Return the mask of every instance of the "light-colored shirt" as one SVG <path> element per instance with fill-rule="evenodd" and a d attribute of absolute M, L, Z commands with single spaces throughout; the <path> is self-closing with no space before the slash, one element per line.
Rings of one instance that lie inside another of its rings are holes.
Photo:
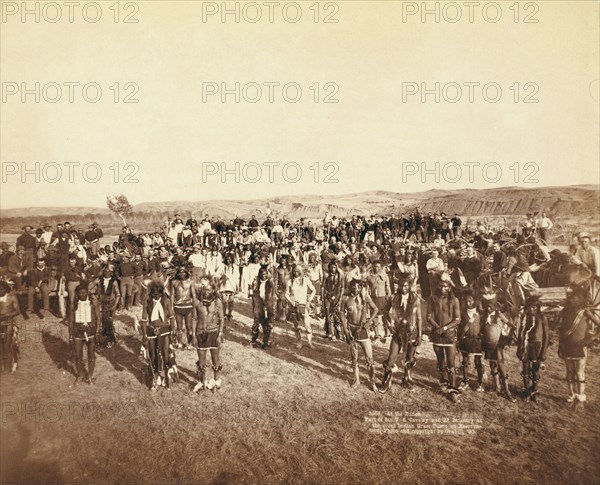
<path fill-rule="evenodd" d="M 152 312 L 150 320 L 155 321 L 160 320 L 164 322 L 165 318 L 164 309 L 160 301 L 161 300 L 154 300 L 155 304 L 153 309 Z"/>
<path fill-rule="evenodd" d="M 205 268 L 206 266 L 206 262 L 207 256 L 200 253 L 193 253 L 193 254 L 189 256 L 188 260 L 192 265 L 193 267 L 200 268 Z"/>
<path fill-rule="evenodd" d="M 431 258 L 427 261 L 426 266 L 427 271 L 433 270 L 431 271 L 444 271 L 445 269 L 444 261 L 440 258 Z"/>
<path fill-rule="evenodd" d="M 306 304 L 308 301 L 308 290 L 311 289 L 311 295 L 314 295 L 316 291 L 312 283 L 309 278 L 305 277 L 302 277 L 294 279 L 290 286 L 290 294 L 292 298 L 296 303 L 301 304 Z"/>
<path fill-rule="evenodd" d="M 536 220 L 536 227 L 543 229 L 550 229 L 554 226 L 553 225 L 552 221 L 547 217 L 542 217 Z"/>
<path fill-rule="evenodd" d="M 587 250 L 581 247 L 577 250 L 576 257 L 593 271 L 594 271 L 597 276 L 600 276 L 600 257 L 599 250 L 592 246 L 588 246 Z"/>
<path fill-rule="evenodd" d="M 83 301 L 79 301 L 77 307 L 75 314 L 75 323 L 89 323 L 92 321 L 91 314 L 91 305 L 89 300 L 85 300 Z"/>

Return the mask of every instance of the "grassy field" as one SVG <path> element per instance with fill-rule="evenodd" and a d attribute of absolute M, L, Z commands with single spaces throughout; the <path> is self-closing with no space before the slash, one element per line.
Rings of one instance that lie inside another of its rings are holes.
<path fill-rule="evenodd" d="M 600 468 L 598 441 L 599 356 L 592 352 L 588 360 L 588 402 L 575 408 L 565 403 L 564 363 L 557 357 L 557 342 L 555 337 L 540 385 L 542 401 L 538 405 L 521 401 L 513 404 L 492 393 L 464 392 L 460 404 L 451 404 L 439 390 L 432 346 L 423 344 L 414 373 L 417 385 L 413 391 L 403 390 L 396 381 L 387 395 L 371 392 L 367 386 L 366 369 L 361 358 L 361 387 L 350 390 L 349 352 L 346 343 L 325 341 L 319 328 L 315 349 L 294 349 L 291 328 L 281 325 L 276 332 L 277 347 L 267 352 L 250 347 L 251 306 L 246 299 L 237 304 L 222 352 L 224 366 L 222 390 L 194 394 L 196 352 L 179 350 L 177 357 L 182 381 L 171 390 L 150 391 L 142 385 L 144 365 L 139 356 L 140 343 L 133 329 L 133 312 L 120 314 L 117 324 L 120 345 L 97 351 L 96 386 L 81 384 L 74 387 L 73 363 L 67 343 L 67 329 L 55 318 L 20 320 L 23 351 L 19 370 L 13 375 L 1 375 L 1 443 L 0 482 L 15 484 L 139 484 L 144 483 L 179 484 L 205 483 L 290 484 L 321 483 L 329 484 L 388 483 L 426 484 L 449 483 L 487 484 L 560 483 L 598 483 Z M 377 343 L 374 350 L 379 381 L 388 348 Z M 513 386 L 519 385 L 519 367 L 511 347 L 509 362 Z M 400 428 L 410 422 L 430 426 L 427 431 Z"/>

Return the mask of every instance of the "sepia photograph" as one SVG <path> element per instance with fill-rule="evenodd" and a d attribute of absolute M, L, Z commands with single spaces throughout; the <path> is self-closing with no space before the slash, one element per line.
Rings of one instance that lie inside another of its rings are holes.
<path fill-rule="evenodd" d="M 590 485 L 600 483 L 600 1 L 593 0 L 404 1 L 400 0 L 134 0 L 0 0 L 0 485 L 473 485 Z"/>

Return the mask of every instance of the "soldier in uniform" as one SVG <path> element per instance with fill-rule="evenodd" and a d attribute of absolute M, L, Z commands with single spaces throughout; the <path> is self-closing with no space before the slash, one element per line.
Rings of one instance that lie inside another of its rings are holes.
<path fill-rule="evenodd" d="M 477 383 L 476 392 L 484 392 L 483 379 L 484 371 L 483 362 L 482 333 L 481 316 L 478 310 L 476 301 L 472 292 L 468 291 L 464 296 L 464 304 L 461 318 L 461 322 L 458 329 L 458 348 L 462 356 L 462 363 L 463 379 L 459 386 L 460 391 L 466 389 L 469 385 L 469 369 L 471 357 L 473 355 L 477 376 Z"/>
<path fill-rule="evenodd" d="M 269 341 L 272 330 L 274 326 L 276 298 L 275 284 L 267 268 L 261 267 L 253 283 L 252 290 L 252 298 L 254 321 L 252 329 L 252 343 L 254 346 L 258 345 L 259 327 L 262 327 L 263 333 L 263 338 L 262 349 L 272 346 Z"/>
<path fill-rule="evenodd" d="M 2 363 L 2 370 L 10 370 L 13 374 L 16 370 L 18 365 L 19 351 L 17 336 L 17 328 L 14 323 L 14 317 L 20 314 L 20 309 L 18 300 L 15 294 L 10 292 L 10 286 L 6 281 L 0 280 L 0 356 Z"/>
<path fill-rule="evenodd" d="M 517 335 L 517 356 L 522 362 L 522 373 L 524 388 L 524 396 L 534 402 L 538 402 L 538 384 L 540 377 L 540 370 L 542 363 L 545 359 L 546 351 L 549 340 L 549 333 L 547 321 L 545 317 L 541 312 L 541 304 L 538 296 L 531 296 L 526 300 L 525 305 L 524 312 L 522 316 Z"/>
<path fill-rule="evenodd" d="M 439 283 L 439 294 L 433 294 L 429 297 L 427 307 L 427 320 L 432 328 L 431 338 L 440 374 L 440 386 L 446 387 L 449 393 L 449 398 L 454 402 L 458 402 L 459 391 L 456 385 L 456 374 L 458 370 L 455 366 L 456 352 L 457 328 L 460 322 L 460 308 L 458 299 L 451 293 L 449 277 L 443 273 Z"/>
<path fill-rule="evenodd" d="M 221 385 L 221 381 L 220 374 L 223 367 L 220 360 L 220 348 L 223 342 L 224 320 L 223 304 L 221 300 L 218 296 L 217 286 L 211 283 L 204 287 L 202 293 L 202 301 L 199 310 L 198 324 L 196 328 L 196 335 L 198 359 L 196 363 L 199 381 L 194 388 L 194 392 L 205 389 L 214 391 L 220 389 Z M 207 372 L 209 365 L 207 362 L 207 352 L 210 351 L 213 371 L 213 377 L 209 382 Z"/>
<path fill-rule="evenodd" d="M 343 331 L 346 339 L 350 347 L 351 358 L 354 374 L 354 379 L 351 385 L 352 388 L 357 388 L 359 384 L 360 380 L 358 360 L 358 346 L 362 347 L 367 363 L 370 386 L 373 391 L 377 391 L 375 380 L 374 364 L 373 360 L 372 345 L 368 333 L 368 329 L 376 317 L 378 312 L 378 308 L 364 289 L 362 289 L 360 280 L 352 280 L 348 286 L 349 294 L 342 298 L 339 313 Z M 371 318 L 367 320 L 367 306 L 371 309 Z"/>
<path fill-rule="evenodd" d="M 379 390 L 385 392 L 390 389 L 392 382 L 392 375 L 396 366 L 396 362 L 399 352 L 403 349 L 404 375 L 401 385 L 406 388 L 413 389 L 411 371 L 415 364 L 415 353 L 421 342 L 422 332 L 421 309 L 421 301 L 417 294 L 411 290 L 411 277 L 404 277 L 399 280 L 398 291 L 393 300 L 391 310 L 393 323 L 388 324 L 392 338 L 387 360 L 383 362 L 384 370 L 383 380 Z"/>
<path fill-rule="evenodd" d="M 81 379 L 90 384 L 94 384 L 95 380 L 93 376 L 96 358 L 95 355 L 96 335 L 98 331 L 99 315 L 97 303 L 91 300 L 88 291 L 88 286 L 86 282 L 81 282 L 75 291 L 75 297 L 72 305 L 70 309 L 69 328 L 69 341 L 74 346 L 77 375 L 75 385 Z M 83 362 L 83 356 L 84 346 L 87 347 L 88 367 L 86 377 L 83 377 L 86 372 Z"/>
<path fill-rule="evenodd" d="M 28 294 L 28 312 L 34 312 L 34 298 L 41 301 L 41 309 L 38 309 L 37 314 L 38 318 L 44 318 L 45 314 L 49 314 L 49 282 L 51 278 L 51 270 L 47 267 L 44 259 L 39 259 L 34 269 L 30 271 L 28 275 L 29 279 Z"/>

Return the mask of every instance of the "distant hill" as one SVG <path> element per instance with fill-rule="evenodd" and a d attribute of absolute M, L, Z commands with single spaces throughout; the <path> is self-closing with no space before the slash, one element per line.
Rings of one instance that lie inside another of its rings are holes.
<path fill-rule="evenodd" d="M 594 221 L 598 220 L 600 202 L 598 185 L 580 185 L 576 186 L 535 188 L 509 187 L 489 189 L 433 190 L 417 193 L 406 193 L 383 191 L 371 191 L 337 196 L 323 195 L 282 196 L 245 201 L 235 200 L 147 202 L 135 205 L 130 221 L 132 226 L 141 230 L 152 230 L 167 218 L 178 212 L 185 218 L 192 214 L 198 217 L 207 214 L 225 219 L 232 219 L 237 215 L 246 219 L 255 214 L 259 220 L 266 215 L 267 210 L 278 216 L 284 216 L 292 220 L 302 218 L 321 219 L 326 211 L 339 217 L 357 214 L 366 216 L 408 212 L 417 207 L 423 212 L 442 212 L 464 216 L 520 216 L 538 211 L 545 210 L 550 217 Z M 119 228 L 118 220 L 105 208 L 83 207 L 28 208 L 0 210 L 0 216 L 3 232 L 13 232 L 27 222 L 36 226 L 46 221 L 51 224 L 68 219 L 79 227 L 95 221 L 107 228 Z"/>
<path fill-rule="evenodd" d="M 514 187 L 474 190 L 433 190 L 412 194 L 381 191 L 372 191 L 338 196 L 318 195 L 288 196 L 268 198 L 249 201 L 235 201 L 229 200 L 207 201 L 144 203 L 135 206 L 135 211 L 146 212 L 168 212 L 178 211 L 186 213 L 192 212 L 198 215 L 206 213 L 230 219 L 236 215 L 246 218 L 255 213 L 258 217 L 268 209 L 277 214 L 291 218 L 320 218 L 327 210 L 332 215 L 343 216 L 354 214 L 368 215 L 397 213 L 417 207 L 423 212 L 441 211 L 469 216 L 500 215 L 523 215 L 527 213 L 544 210 L 553 215 L 567 215 L 571 214 L 592 215 L 598 212 L 599 194 L 600 187 L 596 185 L 583 186 L 538 188 L 533 189 Z"/>

